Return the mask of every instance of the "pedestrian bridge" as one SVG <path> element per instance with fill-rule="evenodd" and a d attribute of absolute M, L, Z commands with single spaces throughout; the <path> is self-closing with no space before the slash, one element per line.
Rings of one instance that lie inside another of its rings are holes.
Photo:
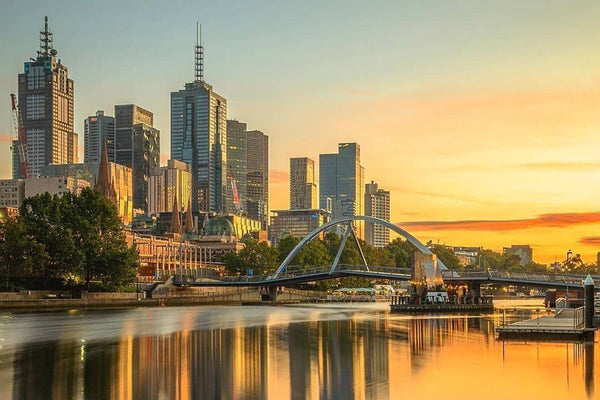
<path fill-rule="evenodd" d="M 236 286 L 276 288 L 276 287 L 351 276 L 387 280 L 405 281 L 413 278 L 410 269 L 384 266 L 369 265 L 365 257 L 355 232 L 354 223 L 360 221 L 369 222 L 386 227 L 403 237 L 422 253 L 432 255 L 431 250 L 405 230 L 384 220 L 366 216 L 349 216 L 331 221 L 316 229 L 300 241 L 284 260 L 273 274 L 258 276 L 225 276 L 218 279 L 205 279 L 199 280 L 182 276 L 176 276 L 173 282 L 177 285 L 202 286 Z M 443 279 L 444 283 L 452 283 L 478 287 L 482 284 L 511 285 L 569 289 L 582 286 L 585 275 L 531 273 L 484 270 L 480 271 L 458 272 L 449 270 L 442 261 L 438 259 L 436 271 L 425 271 L 428 280 Z M 331 265 L 319 266 L 295 266 L 290 264 L 305 245 L 325 232 L 333 229 L 341 232 L 341 241 L 335 257 Z M 339 263 L 348 239 L 354 240 L 363 264 L 351 265 Z M 596 288 L 600 289 L 600 276 L 592 276 L 596 284 Z"/>

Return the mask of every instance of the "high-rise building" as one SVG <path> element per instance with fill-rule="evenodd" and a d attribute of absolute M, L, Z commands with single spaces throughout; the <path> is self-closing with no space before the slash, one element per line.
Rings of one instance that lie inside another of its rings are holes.
<path fill-rule="evenodd" d="M 378 184 L 371 181 L 371 183 L 365 185 L 365 215 L 381 219 L 390 222 L 390 192 L 378 188 Z M 365 224 L 365 241 L 370 245 L 374 247 L 385 247 L 390 242 L 390 232 L 388 228 L 381 225 L 366 221 Z"/>
<path fill-rule="evenodd" d="M 503 253 L 511 255 L 518 255 L 520 258 L 520 263 L 523 267 L 533 261 L 532 257 L 533 249 L 528 245 L 511 245 L 511 247 L 503 247 Z"/>
<path fill-rule="evenodd" d="M 246 203 L 247 215 L 251 218 L 259 220 L 263 225 L 263 229 L 266 229 L 268 221 L 268 161 L 269 157 L 268 144 L 268 136 L 259 130 L 247 131 L 247 174 L 246 191 L 247 201 Z"/>
<path fill-rule="evenodd" d="M 360 146 L 356 143 L 339 143 L 337 154 L 321 154 L 319 158 L 319 194 L 320 208 L 328 210 L 330 200 L 331 206 L 332 220 L 346 216 L 364 215 L 364 168 L 360 163 Z M 357 237 L 364 238 L 364 230 L 362 222 L 356 222 Z"/>
<path fill-rule="evenodd" d="M 191 166 L 192 178 L 192 210 L 197 211 L 226 211 L 228 193 L 227 178 L 227 108 L 226 99 L 214 92 L 212 87 L 204 81 L 203 72 L 203 48 L 200 43 L 200 33 L 199 31 L 195 50 L 196 58 L 195 81 L 185 84 L 184 89 L 171 93 L 171 158 L 185 162 Z"/>
<path fill-rule="evenodd" d="M 160 150 L 160 131 L 153 127 L 153 113 L 136 105 L 115 105 L 115 162 L 122 165 L 132 168 L 133 178 L 133 207 L 147 212 L 147 198 L 148 180 L 153 170 L 159 166 Z"/>
<path fill-rule="evenodd" d="M 57 57 L 57 52 L 53 47 L 53 36 L 48 27 L 48 19 L 46 16 L 44 30 L 40 32 L 40 48 L 37 53 L 37 57 L 24 63 L 24 72 L 18 76 L 18 101 L 23 121 L 23 127 L 26 139 L 26 150 L 30 177 L 38 177 L 42 167 L 51 164 L 73 163 L 77 161 L 77 134 L 73 132 L 74 94 L 73 81 L 68 78 L 68 70 Z M 13 178 L 19 178 L 24 176 L 20 169 L 19 152 L 13 151 Z"/>
<path fill-rule="evenodd" d="M 100 110 L 95 113 L 97 114 L 84 119 L 84 163 L 95 162 L 99 162 L 101 157 L 103 145 L 107 147 L 107 153 L 109 162 L 115 162 L 115 121 L 114 117 L 104 115 L 104 111 Z"/>
<path fill-rule="evenodd" d="M 234 184 L 237 191 L 237 201 L 234 193 L 227 198 L 227 212 L 238 213 L 245 210 L 245 204 L 247 197 L 246 193 L 247 171 L 247 124 L 234 120 L 227 120 L 227 155 L 228 177 L 228 186 L 229 190 L 233 190 Z"/>
<path fill-rule="evenodd" d="M 176 197 L 180 209 L 175 211 L 182 211 L 187 212 L 190 201 L 191 193 L 191 170 L 189 165 L 180 161 L 174 160 L 169 160 L 167 166 L 159 167 L 155 169 L 150 178 L 148 192 L 148 214 L 152 214 L 156 215 L 163 212 L 172 212 Z"/>
<path fill-rule="evenodd" d="M 329 213 L 321 209 L 296 209 L 292 210 L 272 210 L 273 215 L 270 217 L 269 238 L 272 244 L 276 245 L 278 241 L 282 238 L 290 235 L 302 239 L 315 229 L 329 221 Z M 318 238 L 322 238 L 325 234 L 321 233 Z"/>
<path fill-rule="evenodd" d="M 309 158 L 304 157 L 300 158 L 290 158 L 290 209 L 314 209 L 318 206 L 317 201 L 317 186 L 315 180 L 314 161 Z"/>

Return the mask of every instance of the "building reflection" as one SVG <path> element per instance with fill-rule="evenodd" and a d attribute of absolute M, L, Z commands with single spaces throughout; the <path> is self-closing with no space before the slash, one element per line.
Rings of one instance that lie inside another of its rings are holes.
<path fill-rule="evenodd" d="M 366 399 L 391 398 L 397 396 L 402 384 L 419 378 L 419 374 L 439 361 L 441 352 L 459 363 L 467 341 L 472 349 L 496 346 L 499 355 L 503 344 L 494 340 L 493 326 L 478 318 L 456 317 L 452 318 L 411 318 L 396 320 L 388 318 L 329 320 L 202 330 L 183 329 L 176 333 L 134 336 L 125 328 L 122 337 L 115 341 L 57 341 L 23 345 L 11 353 L 12 371 L 1 373 L 13 376 L 12 399 L 154 399 L 159 398 L 196 399 L 251 399 L 274 398 L 311 399 L 325 398 Z M 572 344 L 538 345 L 538 351 L 554 363 L 555 358 L 564 360 L 568 380 L 575 381 L 577 375 L 582 377 L 578 384 L 589 399 L 594 398 L 595 354 L 597 350 L 593 344 Z M 507 345 L 508 363 L 519 363 L 522 357 L 531 357 L 531 347 Z"/>

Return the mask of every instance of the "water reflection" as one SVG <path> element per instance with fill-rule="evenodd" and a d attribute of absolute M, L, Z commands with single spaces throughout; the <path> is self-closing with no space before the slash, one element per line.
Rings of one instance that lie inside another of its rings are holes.
<path fill-rule="evenodd" d="M 37 325 L 39 340 L 19 342 L 13 328 L 20 327 L 17 315 L 14 325 L 6 322 L 0 334 L 11 338 L 10 343 L 0 349 L 0 398 L 25 399 L 238 399 L 372 399 L 428 397 L 461 398 L 467 393 L 474 398 L 569 398 L 594 398 L 594 381 L 598 373 L 593 367 L 598 345 L 586 344 L 497 342 L 494 337 L 494 319 L 485 317 L 452 317 L 434 318 L 393 316 L 376 310 L 330 315 L 319 310 L 309 318 L 310 310 L 261 309 L 262 319 L 245 318 L 240 310 L 223 308 L 212 310 L 207 308 L 202 310 L 179 309 L 159 317 L 153 315 L 155 329 L 140 330 L 140 315 L 123 314 L 115 330 L 96 335 L 94 339 L 76 338 L 59 329 L 61 335 L 45 335 L 50 339 L 44 342 L 44 328 Z M 161 323 L 176 321 L 181 330 L 165 330 Z M 56 313 L 54 329 L 64 323 L 62 315 Z"/>

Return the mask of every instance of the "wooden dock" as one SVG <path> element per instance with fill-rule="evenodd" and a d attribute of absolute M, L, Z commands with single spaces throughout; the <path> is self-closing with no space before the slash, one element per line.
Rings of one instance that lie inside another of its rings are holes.
<path fill-rule="evenodd" d="M 556 315 L 539 317 L 517 322 L 496 328 L 499 335 L 499 339 L 524 339 L 547 340 L 589 340 L 594 338 L 595 329 L 584 329 L 582 308 L 578 309 L 568 309 L 560 310 Z"/>

